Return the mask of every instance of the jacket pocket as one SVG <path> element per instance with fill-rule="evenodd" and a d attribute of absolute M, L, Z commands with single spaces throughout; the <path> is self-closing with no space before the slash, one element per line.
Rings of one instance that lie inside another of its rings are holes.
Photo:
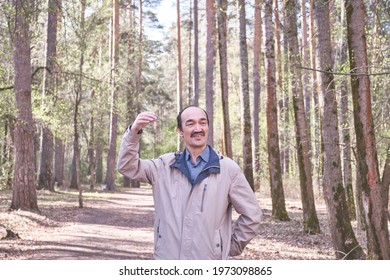
<path fill-rule="evenodd" d="M 214 254 L 216 259 L 222 259 L 223 245 L 223 243 L 221 233 L 219 229 L 215 231 L 214 236 L 213 244 L 214 248 Z"/>
<path fill-rule="evenodd" d="M 160 240 L 162 236 L 161 235 L 161 221 L 162 220 L 158 219 L 156 224 L 155 233 L 154 246 L 155 248 L 153 249 L 157 250 L 159 246 L 160 242 L 161 244 Z"/>
<path fill-rule="evenodd" d="M 205 197 L 207 188 L 207 184 L 205 184 L 203 189 L 202 194 L 201 201 L 200 212 L 203 212 L 204 206 Z"/>

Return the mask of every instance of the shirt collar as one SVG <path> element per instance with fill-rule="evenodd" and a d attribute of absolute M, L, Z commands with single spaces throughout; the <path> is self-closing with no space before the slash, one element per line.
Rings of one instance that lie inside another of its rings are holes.
<path fill-rule="evenodd" d="M 208 164 L 210 156 L 210 151 L 209 146 L 206 146 L 205 148 L 197 158 L 198 161 L 198 157 L 199 158 Z M 185 150 L 185 158 L 187 161 L 191 161 L 191 156 L 187 148 Z"/>

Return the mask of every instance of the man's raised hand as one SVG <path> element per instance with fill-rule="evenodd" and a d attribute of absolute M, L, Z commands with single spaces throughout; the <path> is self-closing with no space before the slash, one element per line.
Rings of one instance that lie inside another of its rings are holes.
<path fill-rule="evenodd" d="M 136 118 L 134 122 L 131 127 L 131 130 L 137 133 L 143 128 L 147 126 L 149 124 L 153 122 L 157 121 L 158 117 L 157 116 L 154 112 L 141 112 Z"/>

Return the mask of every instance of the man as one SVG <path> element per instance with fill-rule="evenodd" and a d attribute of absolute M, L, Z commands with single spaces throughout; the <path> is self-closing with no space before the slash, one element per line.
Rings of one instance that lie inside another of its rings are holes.
<path fill-rule="evenodd" d="M 261 218 L 261 210 L 253 192 L 238 165 L 232 160 L 217 153 L 207 143 L 209 121 L 207 113 L 201 108 L 194 106 L 190 106 L 183 109 L 177 117 L 177 131 L 184 140 L 186 147 L 182 153 L 169 153 L 152 160 L 139 160 L 139 141 L 142 134 L 142 128 L 158 120 L 154 112 L 144 112 L 139 114 L 133 124 L 127 129 L 121 144 L 118 159 L 118 168 L 121 173 L 129 178 L 152 184 L 155 210 L 154 235 L 154 259 L 224 259 L 241 254 L 244 248 L 257 233 Z M 232 230 L 232 206 L 240 215 Z"/>

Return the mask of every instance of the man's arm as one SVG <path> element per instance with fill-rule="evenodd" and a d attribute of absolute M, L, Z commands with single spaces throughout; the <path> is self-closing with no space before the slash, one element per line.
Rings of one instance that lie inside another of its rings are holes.
<path fill-rule="evenodd" d="M 230 201 L 235 209 L 240 215 L 236 222 L 235 229 L 234 227 L 231 241 L 230 256 L 235 256 L 240 255 L 245 247 L 257 234 L 262 216 L 262 212 L 258 202 L 243 173 L 239 172 L 233 180 L 233 184 L 230 193 Z"/>
<path fill-rule="evenodd" d="M 120 146 L 118 157 L 117 167 L 119 172 L 129 178 L 132 179 L 138 180 L 142 182 L 153 183 L 153 178 L 154 162 L 151 160 L 141 160 L 139 157 L 139 140 L 140 142 L 142 128 L 148 125 L 148 124 L 157 120 L 157 116 L 152 112 L 144 112 L 139 114 L 134 122 L 126 131 L 123 137 L 122 142 Z"/>

